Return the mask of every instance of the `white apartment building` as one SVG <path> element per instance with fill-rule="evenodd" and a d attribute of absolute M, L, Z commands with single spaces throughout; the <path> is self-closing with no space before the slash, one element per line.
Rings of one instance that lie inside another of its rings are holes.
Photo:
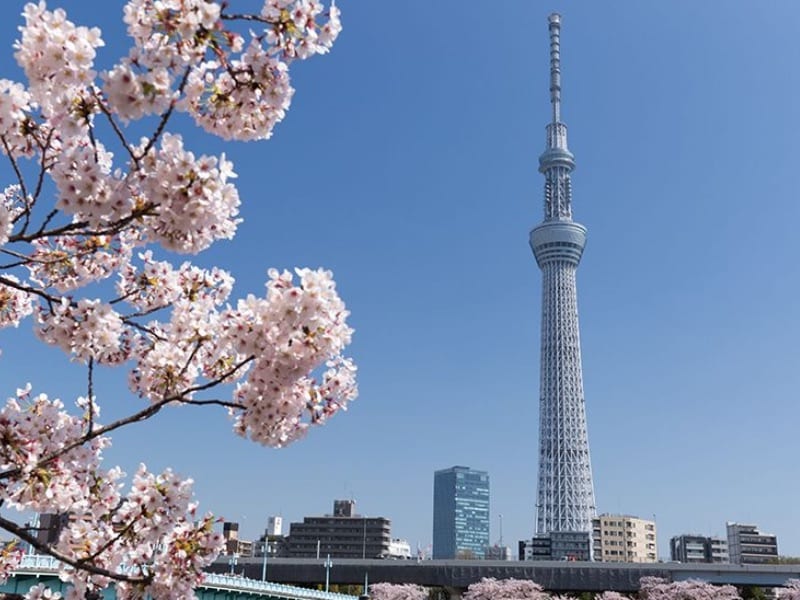
<path fill-rule="evenodd" d="M 652 563 L 657 562 L 657 547 L 656 526 L 654 521 L 626 515 L 603 514 L 593 519 L 593 530 L 592 534 L 593 548 L 593 557 L 594 561 L 609 562 Z"/>

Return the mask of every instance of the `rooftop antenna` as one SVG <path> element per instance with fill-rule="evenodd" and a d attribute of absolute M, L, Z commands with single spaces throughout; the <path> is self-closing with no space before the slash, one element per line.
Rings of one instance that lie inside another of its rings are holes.
<path fill-rule="evenodd" d="M 498 515 L 499 519 L 499 541 L 498 545 L 502 547 L 503 545 L 503 516 L 504 515 L 500 514 Z"/>

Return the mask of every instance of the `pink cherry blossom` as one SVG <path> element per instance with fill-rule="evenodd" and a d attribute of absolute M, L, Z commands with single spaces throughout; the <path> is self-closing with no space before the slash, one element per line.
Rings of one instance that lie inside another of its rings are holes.
<path fill-rule="evenodd" d="M 716 586 L 699 580 L 692 580 L 671 582 L 655 577 L 643 577 L 640 581 L 640 597 L 644 600 L 742 600 L 735 586 L 727 585 Z"/>
<path fill-rule="evenodd" d="M 510 578 L 506 579 L 484 578 L 478 582 L 471 584 L 464 595 L 464 600 L 545 600 L 549 598 L 548 594 L 544 592 L 542 587 L 533 581 Z"/>
<path fill-rule="evenodd" d="M 800 579 L 788 579 L 782 588 L 777 588 L 777 595 L 776 593 L 777 600 L 800 600 Z"/>
<path fill-rule="evenodd" d="M 428 591 L 425 587 L 414 584 L 403 584 L 377 583 L 369 586 L 369 595 L 372 600 L 426 600 L 428 597 Z"/>
<path fill-rule="evenodd" d="M 17 327 L 22 319 L 29 315 L 33 312 L 33 306 L 31 294 L 14 286 L 13 284 L 19 284 L 20 280 L 13 275 L 9 274 L 0 276 L 0 328 L 11 326 Z"/>

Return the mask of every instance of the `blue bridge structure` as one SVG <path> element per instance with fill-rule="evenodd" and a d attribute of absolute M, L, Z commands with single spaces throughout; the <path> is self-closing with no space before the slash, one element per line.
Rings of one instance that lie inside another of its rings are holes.
<path fill-rule="evenodd" d="M 203 584 L 195 590 L 199 600 L 243 600 L 260 598 L 268 600 L 358 600 L 357 596 L 326 592 L 318 590 L 247 578 L 241 576 L 221 573 L 207 573 Z M 19 566 L 5 584 L 0 585 L 0 593 L 25 594 L 32 586 L 43 583 L 53 590 L 64 595 L 70 584 L 61 581 L 58 576 L 61 564 L 50 556 L 26 555 Z M 115 598 L 114 590 L 110 588 L 104 591 L 104 599 Z"/>

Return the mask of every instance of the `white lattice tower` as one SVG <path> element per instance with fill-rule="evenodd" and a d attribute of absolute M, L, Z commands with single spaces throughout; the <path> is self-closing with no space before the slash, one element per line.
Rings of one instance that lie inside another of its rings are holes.
<path fill-rule="evenodd" d="M 553 120 L 546 128 L 546 149 L 539 159 L 539 171 L 545 175 L 544 222 L 530 232 L 530 244 L 543 275 L 540 392 L 540 437 L 536 532 L 541 534 L 559 531 L 591 531 L 592 519 L 596 513 L 586 421 L 583 385 L 576 286 L 576 272 L 586 241 L 586 228 L 572 220 L 570 174 L 576 165 L 567 145 L 567 129 L 560 119 L 560 15 L 552 14 L 549 18 L 551 68 L 550 87 Z"/>

